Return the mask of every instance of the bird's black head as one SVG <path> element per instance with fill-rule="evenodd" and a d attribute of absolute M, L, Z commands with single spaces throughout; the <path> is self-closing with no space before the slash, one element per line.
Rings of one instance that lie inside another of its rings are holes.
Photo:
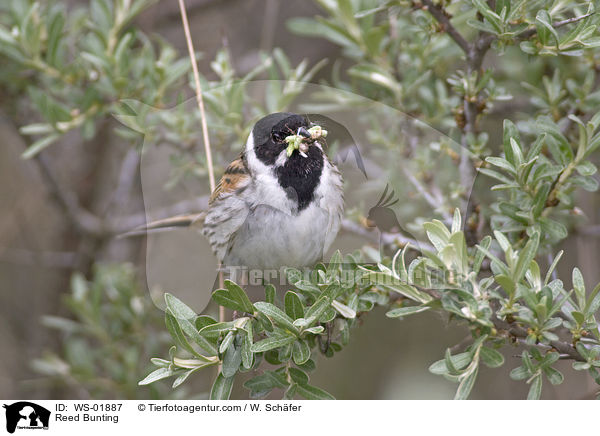
<path fill-rule="evenodd" d="M 255 152 L 258 159 L 266 165 L 273 165 L 283 150 L 288 147 L 285 137 L 305 132 L 310 126 L 310 122 L 304 117 L 298 114 L 281 112 L 268 115 L 263 118 L 256 123 L 252 132 Z"/>
<path fill-rule="evenodd" d="M 272 169 L 280 185 L 286 192 L 289 198 L 297 202 L 299 211 L 305 208 L 314 197 L 314 192 L 319 184 L 324 164 L 324 155 L 321 147 L 311 144 L 302 155 L 296 149 L 289 157 L 286 152 L 289 144 L 284 140 L 291 135 L 301 135 L 308 139 L 310 135 L 307 130 L 312 126 L 307 117 L 291 113 L 274 113 L 263 118 L 257 122 L 252 132 L 254 145 L 254 152 L 258 160 Z"/>

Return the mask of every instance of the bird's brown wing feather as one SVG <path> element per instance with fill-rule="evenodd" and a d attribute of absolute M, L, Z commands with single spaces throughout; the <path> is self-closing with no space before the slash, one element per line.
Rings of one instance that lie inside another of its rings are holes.
<path fill-rule="evenodd" d="M 232 245 L 237 231 L 243 224 L 249 211 L 248 205 L 245 201 L 241 192 L 250 185 L 251 176 L 243 154 L 239 158 L 233 161 L 226 169 L 224 174 L 209 200 L 209 207 L 203 225 L 202 232 L 207 238 L 218 260 L 222 262 Z"/>
<path fill-rule="evenodd" d="M 247 166 L 243 155 L 231 162 L 224 172 L 224 174 L 213 192 L 209 200 L 209 206 L 219 199 L 247 185 L 250 177 L 250 173 Z"/>

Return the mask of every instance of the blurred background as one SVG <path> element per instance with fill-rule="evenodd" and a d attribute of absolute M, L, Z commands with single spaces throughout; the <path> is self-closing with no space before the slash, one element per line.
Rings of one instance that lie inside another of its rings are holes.
<path fill-rule="evenodd" d="M 147 238 L 117 239 L 114 235 L 143 223 L 148 215 L 154 217 L 201 207 L 208 192 L 198 122 L 193 116 L 173 128 L 167 115 L 158 118 L 172 130 L 163 135 L 157 127 L 150 138 L 145 126 L 138 126 L 145 139 L 132 130 L 142 106 L 123 107 L 118 101 L 126 97 L 165 110 L 193 97 L 184 34 L 176 0 L 147 2 L 117 29 L 103 20 L 103 6 L 113 2 L 81 0 L 45 1 L 31 13 L 32 1 L 0 1 L 0 122 L 0 350 L 0 394 L 3 398 L 66 399 L 203 398 L 210 387 L 214 371 L 196 372 L 185 385 L 173 390 L 167 380 L 143 387 L 136 385 L 150 370 L 149 358 L 166 355 L 170 342 L 160 309 L 152 302 L 162 300 L 162 291 L 147 280 L 146 268 L 150 263 L 160 276 L 160 266 L 174 272 L 172 251 L 190 238 L 179 233 L 150 255 Z M 310 0 L 186 0 L 186 4 L 204 86 L 217 90 L 207 103 L 210 113 L 217 114 L 229 78 L 296 80 L 316 83 L 345 75 L 355 59 L 349 48 L 324 38 L 306 38 L 303 18 L 323 14 L 323 7 Z M 320 356 L 311 381 L 341 399 L 450 399 L 456 385 L 428 372 L 428 366 L 467 336 L 467 329 L 429 312 L 400 321 L 386 318 L 381 308 L 362 318 L 345 350 L 331 359 Z M 440 94 L 429 96 L 415 84 L 412 106 L 398 107 L 406 114 L 425 113 L 424 121 L 445 133 L 454 123 L 454 101 L 443 73 L 461 63 L 459 50 L 442 36 L 428 40 L 430 51 L 415 55 L 408 34 L 414 25 L 397 17 L 400 51 L 412 59 L 404 61 L 407 69 L 414 68 L 417 76 L 428 70 L 442 80 L 431 82 Z M 484 123 L 491 147 L 499 145 L 503 119 L 541 110 L 518 91 L 521 81 L 542 87 L 543 78 L 578 66 L 572 59 L 531 58 L 513 47 L 501 56 L 489 52 L 484 64 L 496 69 L 495 78 L 515 98 L 495 104 Z M 173 169 L 163 181 L 199 198 L 157 189 L 164 203 L 150 213 L 142 186 L 143 178 L 139 152 L 143 144 L 174 142 L 165 155 Z M 508 377 L 510 370 L 520 364 L 516 349 L 505 353 L 506 363 L 501 369 L 482 369 L 471 399 L 522 399 L 529 387 Z M 590 284 L 600 281 L 596 255 L 600 248 L 597 233 L 574 231 L 560 245 L 566 252 L 558 271 L 568 278 L 572 267 L 577 264 Z M 248 132 L 250 116 L 236 119 L 233 103 L 212 123 L 217 178 Z M 10 41 L 26 32 L 46 43 L 58 21 L 48 19 L 60 15 L 66 18 L 60 26 L 68 36 L 54 61 L 23 65 Z M 571 371 L 569 362 L 557 366 L 569 374 L 569 384 L 544 387 L 543 398 L 580 399 L 592 394 L 595 383 L 584 373 Z M 399 198 L 416 200 L 401 215 L 416 226 L 432 207 L 422 204 L 402 173 L 389 176 Z M 573 226 L 592 228 L 600 223 L 598 194 L 582 191 L 577 197 L 582 219 Z M 95 51 L 100 43 L 124 53 L 127 58 L 106 66 Z M 61 134 L 49 140 L 44 120 L 53 117 L 66 124 Z M 205 306 L 187 290 L 184 299 L 199 313 Z M 210 266 L 215 262 L 205 244 L 197 256 Z M 85 53 L 72 58 L 77 35 L 83 38 Z M 353 90 L 377 100 L 378 93 L 357 85 Z M 238 382 L 232 398 L 246 398 L 247 394 Z M 40 152 L 26 160 L 21 157 L 34 144 Z M 94 30 L 109 36 L 107 41 L 93 39 Z M 476 186 L 484 195 L 491 182 L 483 181 Z M 359 242 L 377 248 L 376 236 Z M 348 211 L 351 217 L 360 223 L 359 208 Z M 104 84 L 103 67 L 114 72 Z M 118 43 L 123 34 L 130 34 L 132 42 Z M 290 107 L 281 101 L 266 109 Z M 129 84 L 119 84 L 120 68 Z M 132 117 L 127 123 L 113 114 Z M 61 56 L 70 61 L 63 71 Z M 287 99 L 284 89 L 276 94 Z M 293 70 L 303 61 L 303 70 Z"/>

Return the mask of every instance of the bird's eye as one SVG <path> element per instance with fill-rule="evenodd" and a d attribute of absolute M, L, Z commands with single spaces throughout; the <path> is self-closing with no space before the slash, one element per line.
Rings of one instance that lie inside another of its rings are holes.
<path fill-rule="evenodd" d="M 275 142 L 284 142 L 286 136 L 287 135 L 280 131 L 274 131 L 276 132 L 272 132 L 272 137 Z"/>

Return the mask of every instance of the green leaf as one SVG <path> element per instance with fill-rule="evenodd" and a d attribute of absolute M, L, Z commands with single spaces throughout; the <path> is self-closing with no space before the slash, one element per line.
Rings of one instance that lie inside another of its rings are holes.
<path fill-rule="evenodd" d="M 343 316 L 348 319 L 352 319 L 356 318 L 356 311 L 345 305 L 336 300 L 333 300 L 331 305 L 335 310 Z"/>
<path fill-rule="evenodd" d="M 451 236 L 451 234 L 444 224 L 437 220 L 432 220 L 434 221 L 424 223 L 423 226 L 431 242 L 435 247 L 438 252 L 443 250 L 448 243 Z"/>
<path fill-rule="evenodd" d="M 544 36 L 548 33 L 552 35 L 557 49 L 559 48 L 559 42 L 560 40 L 557 32 L 554 28 L 552 24 L 552 20 L 547 10 L 539 10 L 536 16 L 536 26 L 538 31 L 538 35 L 544 44 L 547 44 L 547 38 Z"/>
<path fill-rule="evenodd" d="M 179 371 L 174 371 L 166 367 L 162 367 L 155 370 L 138 383 L 140 385 L 147 385 L 159 380 L 170 377 L 181 372 Z"/>
<path fill-rule="evenodd" d="M 172 385 L 172 389 L 174 389 L 183 384 L 192 373 L 196 371 L 201 368 L 194 368 L 196 369 L 191 369 L 186 371 L 177 377 L 174 381 Z"/>
<path fill-rule="evenodd" d="M 409 307 L 405 307 L 393 309 L 387 312 L 386 316 L 390 318 L 395 318 L 402 317 L 418 313 L 423 312 L 432 308 L 428 306 L 411 306 Z"/>
<path fill-rule="evenodd" d="M 235 377 L 231 377 L 227 378 L 221 373 L 219 373 L 211 389 L 209 399 L 212 400 L 228 400 L 231 394 Z"/>
<path fill-rule="evenodd" d="M 318 320 L 323 313 L 329 308 L 331 303 L 329 297 L 323 295 L 311 306 L 305 311 L 305 319 L 314 318 L 314 320 Z"/>
<path fill-rule="evenodd" d="M 551 384 L 556 385 L 562 384 L 564 380 L 564 378 L 563 374 L 559 371 L 555 369 L 550 367 L 546 367 L 545 369 L 544 367 L 544 372 L 551 383 Z"/>
<path fill-rule="evenodd" d="M 543 183 L 538 190 L 533 201 L 533 206 L 532 213 L 535 218 L 539 217 L 544 209 L 551 186 L 549 183 Z"/>
<path fill-rule="evenodd" d="M 288 291 L 285 295 L 284 301 L 285 305 L 285 312 L 290 318 L 294 320 L 300 318 L 304 318 L 304 306 L 300 298 L 296 293 L 292 291 Z"/>
<path fill-rule="evenodd" d="M 484 254 L 482 250 L 477 250 L 474 254 L 473 266 L 473 270 L 476 274 L 479 273 L 480 268 L 484 258 Z M 479 244 L 483 249 L 488 250 L 491 245 L 492 239 L 489 235 L 486 235 Z"/>
<path fill-rule="evenodd" d="M 600 307 L 600 284 L 598 284 L 591 293 L 587 301 L 585 309 L 586 314 L 593 314 L 597 312 Z"/>
<path fill-rule="evenodd" d="M 583 277 L 579 269 L 575 267 L 572 272 L 572 280 L 575 292 L 580 302 L 580 306 L 584 305 L 581 303 L 585 301 L 585 285 Z"/>
<path fill-rule="evenodd" d="M 543 216 L 539 221 L 542 231 L 552 238 L 557 240 L 564 239 L 568 234 L 566 227 L 561 223 Z"/>
<path fill-rule="evenodd" d="M 518 283 L 524 276 L 532 261 L 536 256 L 539 244 L 540 238 L 539 232 L 535 232 L 531 237 L 519 255 L 513 276 L 515 283 Z"/>
<path fill-rule="evenodd" d="M 32 144 L 22 153 L 21 157 L 24 159 L 29 159 L 33 157 L 49 146 L 61 136 L 58 134 L 52 134 L 36 141 Z"/>
<path fill-rule="evenodd" d="M 217 347 L 205 337 L 201 335 L 190 318 L 180 318 L 173 316 L 171 322 L 175 322 L 181 329 L 186 336 L 190 338 L 203 349 L 212 355 L 217 355 Z M 190 314 L 187 310 L 182 307 L 184 306 L 193 313 L 192 311 L 180 302 L 183 306 L 179 306 L 175 301 L 180 301 L 171 296 L 170 302 L 171 306 L 167 308 L 166 313 L 168 315 L 174 315 L 173 310 L 179 310 L 180 315 Z M 192 349 L 193 354 L 198 354 L 197 352 Z M 193 317 L 195 317 L 194 313 Z"/>
<path fill-rule="evenodd" d="M 293 320 L 284 312 L 273 304 L 264 302 L 257 302 L 255 305 L 256 309 L 268 317 L 279 326 L 292 332 L 298 334 L 299 332 L 297 328 L 293 323 Z"/>
<path fill-rule="evenodd" d="M 279 348 L 292 343 L 297 339 L 296 336 L 290 334 L 286 335 L 282 334 L 280 335 L 274 335 L 262 340 L 255 343 L 251 346 L 251 351 L 254 353 L 258 353 L 267 351 L 272 349 Z"/>
<path fill-rule="evenodd" d="M 266 395 L 274 388 L 280 388 L 284 389 L 288 387 L 289 384 L 283 375 L 273 371 L 265 371 L 265 373 L 252 378 L 244 383 L 244 387 L 257 394 L 258 395 L 250 395 L 255 398 Z"/>
<path fill-rule="evenodd" d="M 483 174 L 496 179 L 500 181 L 505 184 L 509 185 L 513 183 L 513 180 L 510 179 L 506 176 L 496 171 L 490 169 L 484 168 L 479 168 L 478 171 L 479 172 Z"/>
<path fill-rule="evenodd" d="M 502 21 L 500 17 L 492 10 L 484 0 L 472 0 L 474 5 L 482 16 L 489 22 L 498 33 L 502 32 Z"/>
<path fill-rule="evenodd" d="M 548 284 L 552 276 L 552 272 L 554 271 L 564 252 L 563 250 L 562 250 L 558 252 L 549 268 L 547 273 L 546 274 L 544 282 L 544 286 Z"/>
<path fill-rule="evenodd" d="M 302 365 L 309 360 L 311 353 L 310 348 L 307 343 L 303 340 L 299 339 L 293 343 L 293 347 L 292 354 L 294 362 L 298 365 Z"/>
<path fill-rule="evenodd" d="M 589 161 L 585 161 L 576 166 L 576 169 L 579 174 L 583 176 L 590 176 L 594 175 L 597 171 L 597 167 L 591 162 Z"/>
<path fill-rule="evenodd" d="M 221 289 L 214 291 L 212 297 L 214 301 L 220 305 L 230 309 L 253 314 L 255 310 L 245 291 L 237 284 L 229 280 L 225 280 L 224 284 L 226 289 Z"/>
<path fill-rule="evenodd" d="M 402 90 L 401 84 L 387 71 L 380 67 L 374 64 L 360 64 L 352 67 L 348 70 L 348 74 L 351 76 L 363 79 L 377 85 L 385 88 L 395 94 L 400 94 Z"/>
<path fill-rule="evenodd" d="M 240 305 L 243 312 L 252 314 L 255 310 L 253 305 L 247 295 L 245 291 L 238 285 L 232 281 L 226 279 L 224 282 L 226 288 L 229 292 L 233 299 L 237 301 Z"/>
<path fill-rule="evenodd" d="M 450 357 L 452 365 L 458 370 L 461 370 L 468 366 L 471 362 L 473 357 L 471 353 L 465 352 L 454 355 Z M 429 371 L 434 374 L 441 375 L 448 374 L 451 368 L 448 369 L 445 358 L 434 363 L 429 367 Z"/>
<path fill-rule="evenodd" d="M 484 247 L 480 245 L 477 245 L 476 248 L 486 255 L 492 262 L 493 263 L 499 268 L 503 275 L 509 276 L 510 275 L 507 267 L 505 263 L 500 260 L 493 254 L 489 250 L 489 249 Z"/>
<path fill-rule="evenodd" d="M 584 370 L 588 370 L 591 366 L 589 363 L 585 362 L 573 362 L 572 366 L 574 370 L 579 370 L 577 371 Z"/>
<path fill-rule="evenodd" d="M 194 324 L 197 330 L 200 330 L 205 327 L 209 325 L 211 325 L 216 323 L 218 322 L 211 317 L 207 315 L 200 315 L 195 319 Z"/>
<path fill-rule="evenodd" d="M 497 30 L 492 25 L 487 22 L 483 22 L 476 20 L 472 19 L 468 19 L 470 20 L 467 20 L 467 24 L 476 29 L 484 32 L 491 33 L 497 35 L 499 34 Z"/>
<path fill-rule="evenodd" d="M 235 334 L 233 330 L 232 330 L 227 333 L 227 334 L 221 343 L 219 347 L 219 353 L 224 353 L 232 344 L 235 337 Z"/>
<path fill-rule="evenodd" d="M 454 398 L 456 400 L 466 400 L 470 394 L 473 387 L 478 374 L 478 369 L 479 365 L 474 362 L 474 366 L 473 370 L 467 372 L 466 377 L 462 378 Z"/>
<path fill-rule="evenodd" d="M 515 284 L 514 280 L 510 277 L 503 274 L 499 274 L 494 276 L 494 280 L 503 288 L 509 297 L 510 297 L 514 296 L 515 292 Z"/>
<path fill-rule="evenodd" d="M 275 288 L 272 284 L 267 284 L 265 287 L 265 301 L 269 303 L 274 304 L 275 302 L 276 289 Z"/>
<path fill-rule="evenodd" d="M 524 366 L 520 366 L 518 367 L 513 369 L 510 373 L 510 377 L 514 380 L 523 380 L 529 377 L 531 375 L 530 374 Z"/>
<path fill-rule="evenodd" d="M 318 335 L 324 332 L 324 327 L 319 325 L 320 326 L 314 326 L 306 329 L 305 331 L 312 334 Z"/>
<path fill-rule="evenodd" d="M 19 132 L 25 135 L 35 135 L 51 133 L 55 131 L 54 127 L 48 123 L 32 123 L 19 128 Z"/>
<path fill-rule="evenodd" d="M 491 368 L 496 368 L 502 366 L 504 362 L 504 358 L 501 353 L 496 350 L 489 348 L 485 347 L 481 347 L 480 352 L 480 356 L 482 360 L 485 365 Z"/>
<path fill-rule="evenodd" d="M 298 384 L 303 385 L 307 385 L 309 381 L 309 377 L 308 376 L 303 370 L 291 367 L 288 369 L 291 379 Z"/>
<path fill-rule="evenodd" d="M 306 384 L 304 385 L 298 385 L 297 393 L 306 399 L 311 400 L 335 400 L 335 398 L 330 394 L 322 389 L 311 385 Z"/>
<path fill-rule="evenodd" d="M 176 297 L 169 293 L 165 293 L 164 297 L 167 306 L 170 310 L 173 316 L 174 316 L 178 319 L 189 319 L 187 320 L 195 319 L 197 315 L 192 309 Z"/>
<path fill-rule="evenodd" d="M 512 121 L 505 119 L 503 125 L 503 147 L 506 160 L 513 167 L 512 171 L 516 172 L 515 167 L 515 158 L 511 144 L 510 139 L 515 138 L 520 143 L 520 138 L 518 129 Z"/>
<path fill-rule="evenodd" d="M 218 322 L 216 323 L 210 324 L 202 328 L 199 332 L 200 335 L 209 339 L 218 339 L 223 333 L 228 332 L 235 327 L 233 322 Z"/>
<path fill-rule="evenodd" d="M 539 400 L 541 396 L 542 386 L 542 378 L 541 374 L 537 374 L 532 380 L 527 399 L 530 400 Z"/>
<path fill-rule="evenodd" d="M 371 283 L 379 287 L 396 292 L 419 303 L 423 304 L 432 301 L 432 297 L 414 287 L 394 278 L 390 273 L 372 271 L 364 275 L 363 278 L 367 280 Z"/>
<path fill-rule="evenodd" d="M 253 322 L 251 321 L 246 324 L 245 328 L 246 334 L 242 336 L 241 354 L 242 358 L 242 363 L 245 369 L 251 369 L 253 362 L 253 354 L 251 350 L 251 347 L 253 343 Z"/>
<path fill-rule="evenodd" d="M 226 350 L 223 359 L 222 372 L 224 377 L 228 378 L 234 376 L 238 370 L 242 361 L 241 348 L 237 348 L 231 344 Z"/>
<path fill-rule="evenodd" d="M 177 321 L 177 320 L 168 309 L 165 313 L 165 322 L 167 329 L 172 337 L 175 341 L 179 348 L 183 349 L 193 354 L 198 354 L 189 343 Z"/>
<path fill-rule="evenodd" d="M 316 21 L 312 19 L 300 17 L 295 17 L 286 21 L 286 24 L 289 30 L 293 33 L 309 37 L 319 37 L 327 39 L 339 45 L 357 48 L 354 38 L 350 35 L 346 29 L 341 26 L 322 20 Z"/>

